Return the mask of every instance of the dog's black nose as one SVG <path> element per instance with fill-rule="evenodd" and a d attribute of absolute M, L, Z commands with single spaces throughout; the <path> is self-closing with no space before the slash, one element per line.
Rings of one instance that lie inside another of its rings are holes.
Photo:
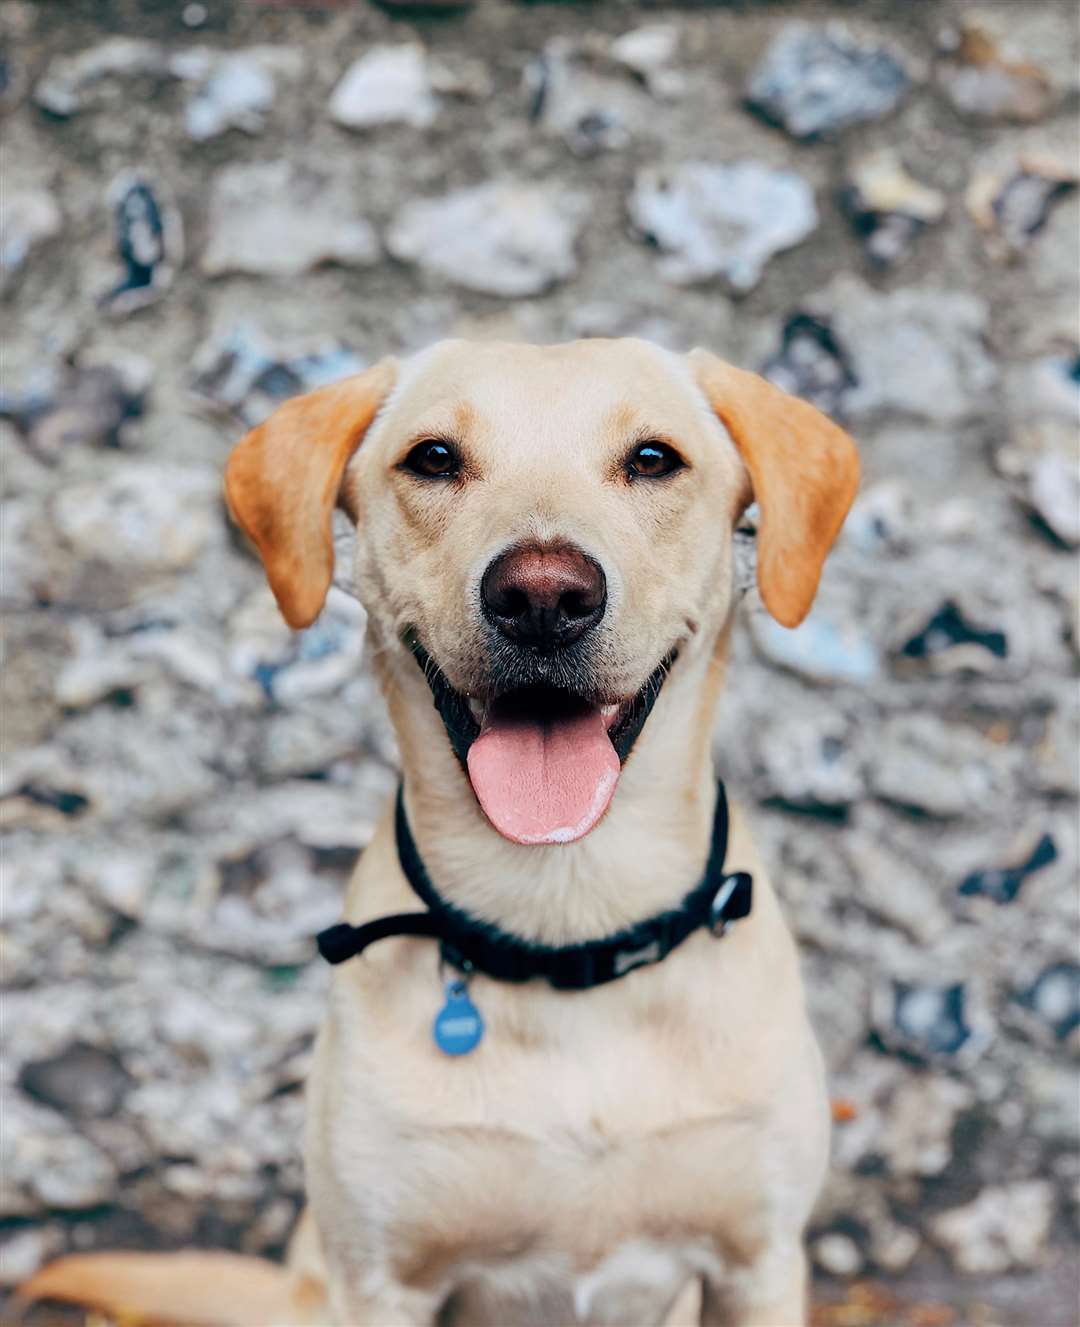
<path fill-rule="evenodd" d="M 575 546 L 531 544 L 509 550 L 491 562 L 482 579 L 481 594 L 485 613 L 504 636 L 519 644 L 541 650 L 553 650 L 574 642 L 603 618 L 606 602 L 606 579 L 599 564 Z"/>

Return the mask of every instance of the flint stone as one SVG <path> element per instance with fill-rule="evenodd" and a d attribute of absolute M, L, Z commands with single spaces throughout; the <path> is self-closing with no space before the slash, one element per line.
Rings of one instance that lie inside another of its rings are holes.
<path fill-rule="evenodd" d="M 944 1212 L 930 1220 L 929 1229 L 934 1240 L 946 1251 L 957 1270 L 969 1275 L 1002 1273 L 1014 1268 L 1032 1268 L 1040 1263 L 1049 1237 L 1055 1205 L 1055 1192 L 1052 1184 L 1041 1179 L 1006 1186 L 986 1188 L 971 1204 Z"/>
<path fill-rule="evenodd" d="M 1080 546 L 1080 468 L 1075 459 L 1070 462 L 1055 454 L 1046 454 L 1035 459 L 1030 471 L 1028 501 L 1031 508 L 1055 537 L 1071 549 Z"/>
<path fill-rule="evenodd" d="M 426 128 L 434 122 L 440 109 L 438 99 L 432 94 L 425 52 L 418 44 L 408 44 L 399 46 L 378 46 L 351 64 L 331 96 L 329 112 L 335 122 L 347 128 L 361 130 L 392 123 L 405 123 L 417 128 Z"/>
<path fill-rule="evenodd" d="M 581 60 L 575 58 L 566 43 L 552 42 L 526 68 L 522 83 L 530 103 L 530 117 L 550 133 L 562 137 L 577 156 L 589 156 L 601 151 L 621 149 L 626 146 L 638 125 L 647 122 L 648 108 L 644 94 L 624 82 L 595 73 Z"/>
<path fill-rule="evenodd" d="M 792 22 L 777 35 L 748 83 L 746 99 L 751 108 L 798 139 L 811 139 L 837 132 L 858 123 L 880 119 L 895 109 L 909 90 L 911 79 L 899 59 L 887 50 L 860 40 L 842 23 L 830 23 L 823 28 Z"/>
<path fill-rule="evenodd" d="M 670 23 L 655 23 L 633 29 L 612 40 L 607 49 L 608 58 L 639 76 L 654 96 L 664 99 L 679 96 L 684 89 L 685 81 L 683 75 L 673 67 L 680 45 L 680 32 L 677 25 Z"/>
<path fill-rule="evenodd" d="M 877 987 L 873 999 L 873 1026 L 877 1037 L 885 1049 L 917 1063 L 970 1064 L 986 1050 L 993 1033 L 985 1012 L 969 986 L 963 983 L 942 984 L 893 980 Z"/>
<path fill-rule="evenodd" d="M 150 362 L 139 355 L 114 354 L 97 363 L 86 355 L 77 363 L 49 373 L 22 395 L 0 399 L 0 416 L 10 418 L 28 443 L 35 456 L 49 464 L 61 462 L 68 447 L 124 447 L 130 424 L 143 416 L 152 373 Z"/>
<path fill-rule="evenodd" d="M 1042 119 L 1049 109 L 1052 97 L 1051 81 L 1045 72 L 1029 62 L 1003 56 L 989 32 L 970 19 L 963 22 L 958 30 L 947 33 L 943 44 L 946 54 L 937 71 L 939 82 L 953 106 L 963 115 L 976 120 L 1030 122 Z"/>
<path fill-rule="evenodd" d="M 918 235 L 924 228 L 941 220 L 945 211 L 946 201 L 943 195 L 915 181 L 906 171 L 898 157 L 890 150 L 879 150 L 864 157 L 851 167 L 841 201 L 855 229 L 863 238 L 867 254 L 872 263 L 884 267 L 895 265 L 907 257 Z"/>
<path fill-rule="evenodd" d="M 356 215 L 352 200 L 343 189 L 318 172 L 280 161 L 225 166 L 212 185 L 208 222 L 209 240 L 199 266 L 209 277 L 235 273 L 276 276 L 294 276 L 330 262 L 345 266 L 369 266 L 378 260 L 379 245 L 372 225 Z"/>
<path fill-rule="evenodd" d="M 62 215 L 55 197 L 45 189 L 22 189 L 5 188 L 0 199 L 0 289 L 7 289 L 35 250 L 60 233 L 62 225 Z"/>
<path fill-rule="evenodd" d="M 878 796 L 891 803 L 932 817 L 947 818 L 988 811 L 1005 791 L 1008 777 L 1007 758 L 998 748 L 967 728 L 946 724 L 930 714 L 910 714 L 888 719 L 881 730 L 877 759 L 871 766 L 871 784 Z"/>
<path fill-rule="evenodd" d="M 983 344 L 989 322 L 986 302 L 965 292 L 913 287 L 880 294 L 847 274 L 837 277 L 828 288 L 804 302 L 807 311 L 827 321 L 849 358 L 856 381 L 842 394 L 842 409 L 850 419 L 891 411 L 952 423 L 986 409 L 987 395 L 997 378 L 997 368 Z"/>
<path fill-rule="evenodd" d="M 762 365 L 762 374 L 784 390 L 809 402 L 828 415 L 843 418 L 847 394 L 857 386 L 857 380 L 849 354 L 837 337 L 828 319 L 796 311 L 784 321 L 779 350 Z"/>
<path fill-rule="evenodd" d="M 83 109 L 86 92 L 103 79 L 143 74 L 158 75 L 167 73 L 167 64 L 163 49 L 155 43 L 116 36 L 71 56 L 55 56 L 34 88 L 34 101 L 45 110 L 59 117 L 68 118 Z"/>
<path fill-rule="evenodd" d="M 967 1084 L 939 1075 L 913 1075 L 902 1080 L 891 1097 L 885 1112 L 878 1145 L 891 1173 L 896 1176 L 935 1176 L 944 1172 L 952 1157 L 952 1133 L 959 1115 L 974 1104 L 974 1092 Z"/>
<path fill-rule="evenodd" d="M 292 346 L 274 346 L 253 326 L 241 322 L 199 349 L 194 360 L 191 392 L 209 405 L 228 411 L 250 428 L 262 423 L 281 402 L 294 395 L 320 387 L 362 371 L 366 364 L 353 350 L 337 341 L 325 340 Z"/>
<path fill-rule="evenodd" d="M 4 1129 L 0 1133 L 0 1152 L 3 1158 L 2 1172 L 4 1177 L 0 1215 L 28 1214 L 45 1207 L 67 1210 L 76 1210 L 112 1200 L 115 1195 L 118 1178 L 114 1165 L 106 1155 L 86 1139 L 71 1131 L 61 1116 L 51 1110 L 34 1105 L 21 1096 L 5 1093 L 3 1104 Z"/>
<path fill-rule="evenodd" d="M 576 272 L 575 242 L 585 215 L 585 198 L 548 186 L 504 180 L 458 190 L 437 199 L 412 201 L 398 213 L 387 236 L 387 248 L 399 261 L 417 263 L 429 273 L 469 289 L 498 296 L 519 297 L 539 294 Z"/>
<path fill-rule="evenodd" d="M 814 231 L 819 221 L 812 190 L 802 176 L 749 160 L 722 165 L 690 162 L 669 169 L 652 167 L 639 171 L 628 206 L 635 229 L 663 253 L 658 269 L 665 278 L 677 285 L 690 285 L 720 276 L 739 294 L 756 286 L 770 257 L 799 243 Z"/>
<path fill-rule="evenodd" d="M 852 624 L 839 625 L 820 615 L 812 616 L 794 629 L 783 628 L 763 611 L 750 616 L 751 635 L 762 657 L 815 683 L 846 683 L 863 686 L 873 680 L 880 670 L 879 654 L 873 642 Z"/>
<path fill-rule="evenodd" d="M 119 281 L 100 296 L 100 302 L 112 316 L 125 316 L 154 302 L 168 289 L 183 259 L 183 231 L 180 213 L 161 184 L 139 171 L 123 171 L 113 180 L 108 191 L 108 201 L 113 213 L 117 254 L 122 268 Z"/>
<path fill-rule="evenodd" d="M 58 1253 L 63 1245 L 63 1234 L 58 1228 L 31 1226 L 16 1231 L 0 1245 L 0 1286 L 15 1287 L 27 1280 L 51 1257 Z"/>
<path fill-rule="evenodd" d="M 866 789 L 860 761 L 852 748 L 847 723 L 838 715 L 809 718 L 765 726 L 758 739 L 758 752 L 764 768 L 759 795 L 799 809 L 832 811 L 841 810 L 859 799 Z"/>
<path fill-rule="evenodd" d="M 134 566 L 156 571 L 178 570 L 190 566 L 211 542 L 221 537 L 220 479 L 214 469 L 131 461 L 106 479 L 69 485 L 54 498 L 53 511 L 58 532 L 76 553 L 122 568 Z"/>
<path fill-rule="evenodd" d="M 133 1081 L 117 1057 L 99 1047 L 76 1040 L 55 1056 L 25 1064 L 20 1074 L 20 1085 L 27 1094 L 46 1105 L 75 1118 L 110 1116 L 119 1108 Z"/>
<path fill-rule="evenodd" d="M 221 53 L 210 50 L 191 50 L 175 56 L 171 71 L 196 83 L 196 87 L 184 108 L 184 123 L 188 137 L 200 144 L 236 128 L 247 134 L 258 134 L 263 130 L 277 90 L 273 73 L 273 55 L 294 53 L 265 48 L 265 54 L 252 50 L 233 50 Z"/>
<path fill-rule="evenodd" d="M 841 1232 L 833 1231 L 823 1235 L 814 1242 L 811 1250 L 815 1263 L 831 1276 L 847 1278 L 857 1275 L 864 1265 L 862 1253 L 855 1241 L 849 1236 Z"/>
<path fill-rule="evenodd" d="M 1045 228 L 1055 204 L 1074 191 L 1080 181 L 1080 174 L 1072 161 L 1047 154 L 1030 153 L 997 165 L 980 166 L 975 172 L 965 194 L 965 205 L 969 214 L 986 236 L 987 248 L 992 258 L 1004 261 L 1015 259 L 1029 248 L 1037 235 Z"/>

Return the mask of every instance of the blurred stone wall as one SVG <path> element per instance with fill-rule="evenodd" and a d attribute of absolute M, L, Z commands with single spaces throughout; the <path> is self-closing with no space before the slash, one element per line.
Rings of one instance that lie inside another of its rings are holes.
<path fill-rule="evenodd" d="M 799 940 L 836 1101 L 835 1166 L 811 1239 L 823 1290 L 862 1276 L 939 1298 L 944 1321 L 1062 1323 L 1075 1320 L 1079 977 L 1077 962 L 1078 621 L 1077 20 L 1072 0 L 755 3 L 478 3 L 423 16 L 365 3 L 7 3 L 0 10 L 3 51 L 3 647 L 3 1280 L 12 1283 L 57 1249 L 107 1244 L 281 1247 L 300 1201 L 301 1087 L 327 981 L 309 937 L 338 914 L 341 883 L 396 778 L 394 743 L 363 661 L 363 610 L 339 589 L 312 630 L 293 637 L 280 622 L 256 564 L 225 524 L 219 471 L 232 441 L 289 394 L 446 335 L 548 338 L 636 333 L 677 348 L 702 343 L 810 398 L 845 422 L 861 443 L 867 480 L 806 626 L 783 632 L 748 598 L 717 746 L 719 767 L 751 809 Z"/>

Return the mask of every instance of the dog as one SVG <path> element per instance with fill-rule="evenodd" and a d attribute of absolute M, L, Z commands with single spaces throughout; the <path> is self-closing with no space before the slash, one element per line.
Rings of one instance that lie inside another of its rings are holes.
<path fill-rule="evenodd" d="M 728 806 L 713 773 L 710 736 L 736 611 L 732 533 L 750 503 L 758 504 L 757 583 L 765 609 L 786 628 L 803 620 L 859 482 L 852 439 L 810 405 L 700 349 L 684 356 L 629 338 L 548 346 L 448 341 L 289 401 L 237 445 L 226 467 L 227 505 L 259 553 L 284 618 L 297 629 L 317 618 L 334 574 L 333 511 L 340 506 L 355 524 L 354 583 L 368 613 L 368 644 L 400 745 L 403 788 L 360 859 L 324 954 L 338 963 L 309 1087 L 305 1153 L 309 1206 L 291 1272 L 248 1270 L 253 1303 L 283 1295 L 280 1321 L 331 1321 L 356 1327 L 433 1327 L 437 1324 L 657 1324 L 692 1317 L 707 1327 L 804 1324 L 808 1283 L 802 1236 L 827 1166 L 829 1116 L 821 1057 L 805 1012 L 795 948 L 741 812 Z M 63 1259 L 26 1290 L 52 1294 L 103 1269 L 91 1259 Z M 112 1263 L 111 1292 L 158 1266 L 128 1254 L 127 1273 Z"/>

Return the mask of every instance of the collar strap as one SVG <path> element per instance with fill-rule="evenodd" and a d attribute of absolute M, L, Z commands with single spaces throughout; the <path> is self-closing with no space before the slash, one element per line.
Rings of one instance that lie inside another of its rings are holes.
<path fill-rule="evenodd" d="M 719 936 L 729 923 L 750 914 L 753 881 L 747 872 L 723 873 L 728 837 L 728 808 L 723 784 L 718 785 L 709 855 L 702 880 L 675 907 L 603 939 L 575 945 L 551 946 L 526 941 L 479 919 L 443 899 L 431 882 L 408 825 L 402 787 L 397 794 L 395 825 L 398 854 L 404 875 L 428 911 L 382 917 L 358 927 L 343 923 L 326 929 L 317 936 L 318 949 L 325 960 L 335 965 L 361 953 L 370 944 L 394 934 L 438 938 L 444 960 L 461 971 L 479 971 L 500 981 L 521 982 L 541 976 L 557 989 L 580 990 L 610 982 L 639 967 L 660 962 L 694 931 L 706 925 Z"/>

